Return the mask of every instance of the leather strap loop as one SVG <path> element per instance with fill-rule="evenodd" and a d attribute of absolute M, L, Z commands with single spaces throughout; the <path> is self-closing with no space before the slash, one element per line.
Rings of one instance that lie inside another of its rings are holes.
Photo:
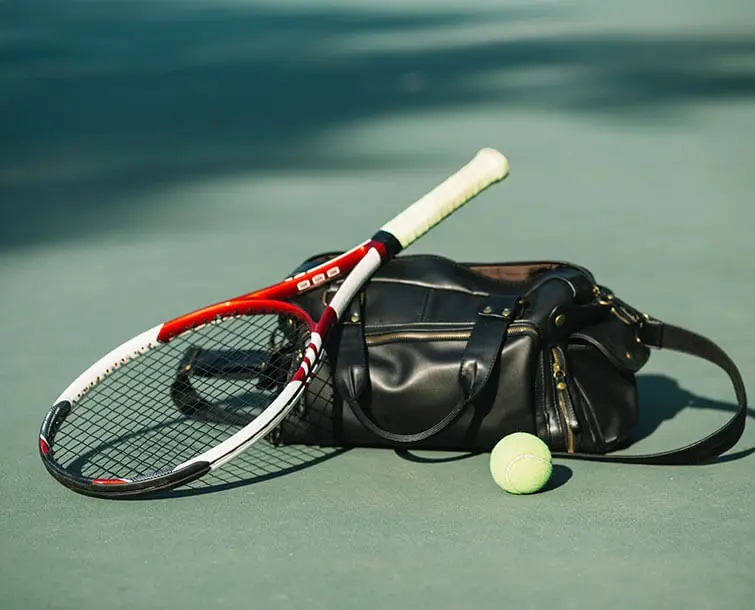
<path fill-rule="evenodd" d="M 747 415 L 747 404 L 746 391 L 740 372 L 729 356 L 718 346 L 707 338 L 682 328 L 663 323 L 653 318 L 640 323 L 638 337 L 645 345 L 659 349 L 667 349 L 701 358 L 718 366 L 726 372 L 733 385 L 737 401 L 737 410 L 730 420 L 710 435 L 684 447 L 664 452 L 641 455 L 608 455 L 572 453 L 553 453 L 556 457 L 594 461 L 656 465 L 687 465 L 711 460 L 732 448 L 743 434 Z"/>
<path fill-rule="evenodd" d="M 338 390 L 342 396 L 358 401 L 369 390 L 369 369 L 364 332 L 363 317 L 363 304 L 361 299 L 357 298 L 350 305 L 349 309 L 346 313 L 338 337 L 338 345 L 337 356 L 334 369 L 334 381 Z"/>
<path fill-rule="evenodd" d="M 465 400 L 473 402 L 487 384 L 494 366 L 500 354 L 509 327 L 515 315 L 515 308 L 518 300 L 510 297 L 492 296 L 480 310 L 469 340 L 463 354 L 459 371 L 459 381 Z"/>

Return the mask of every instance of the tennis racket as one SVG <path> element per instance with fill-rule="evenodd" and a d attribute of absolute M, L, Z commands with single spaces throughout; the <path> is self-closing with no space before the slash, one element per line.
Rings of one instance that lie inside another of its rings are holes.
<path fill-rule="evenodd" d="M 293 408 L 322 363 L 323 345 L 354 297 L 379 268 L 476 195 L 508 175 L 508 162 L 502 154 L 486 147 L 458 171 L 382 227 L 373 237 L 339 256 L 264 289 L 206 307 L 151 328 L 114 349 L 83 372 L 58 397 L 42 423 L 39 439 L 40 456 L 50 474 L 69 489 L 91 496 L 114 498 L 141 496 L 184 485 L 216 469 L 274 430 Z M 339 277 L 344 279 L 317 323 L 303 310 L 285 301 Z"/>

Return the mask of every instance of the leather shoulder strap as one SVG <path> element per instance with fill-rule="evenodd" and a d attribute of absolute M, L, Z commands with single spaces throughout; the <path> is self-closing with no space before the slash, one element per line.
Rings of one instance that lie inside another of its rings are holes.
<path fill-rule="evenodd" d="M 557 457 L 594 461 L 657 465 L 685 465 L 709 461 L 727 451 L 737 443 L 744 431 L 747 414 L 746 390 L 739 370 L 729 356 L 718 346 L 708 339 L 685 329 L 667 324 L 654 319 L 644 320 L 639 329 L 639 338 L 645 345 L 659 349 L 667 349 L 698 357 L 717 365 L 727 373 L 733 385 L 737 401 L 737 410 L 727 423 L 708 436 L 684 447 L 664 452 L 641 455 L 605 455 L 554 453 Z"/>

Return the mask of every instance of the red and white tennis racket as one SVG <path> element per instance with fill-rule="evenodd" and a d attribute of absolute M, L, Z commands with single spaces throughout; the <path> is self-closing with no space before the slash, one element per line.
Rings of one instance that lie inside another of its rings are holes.
<path fill-rule="evenodd" d="M 83 372 L 58 397 L 42 424 L 39 440 L 40 453 L 47 470 L 64 485 L 82 494 L 111 498 L 145 495 L 188 483 L 217 468 L 272 431 L 286 417 L 321 364 L 322 347 L 354 297 L 380 267 L 482 191 L 507 176 L 509 170 L 506 158 L 494 149 L 483 149 L 465 166 L 382 227 L 370 240 L 331 260 L 267 288 L 212 305 L 151 328 L 111 351 Z M 346 276 L 318 322 L 285 300 L 342 276 Z"/>

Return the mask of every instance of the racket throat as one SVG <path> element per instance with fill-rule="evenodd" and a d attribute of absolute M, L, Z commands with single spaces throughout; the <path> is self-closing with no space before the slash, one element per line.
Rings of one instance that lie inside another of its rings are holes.
<path fill-rule="evenodd" d="M 373 235 L 371 245 L 378 250 L 383 261 L 387 261 L 398 255 L 403 249 L 403 247 L 397 238 L 387 231 L 380 230 Z"/>

